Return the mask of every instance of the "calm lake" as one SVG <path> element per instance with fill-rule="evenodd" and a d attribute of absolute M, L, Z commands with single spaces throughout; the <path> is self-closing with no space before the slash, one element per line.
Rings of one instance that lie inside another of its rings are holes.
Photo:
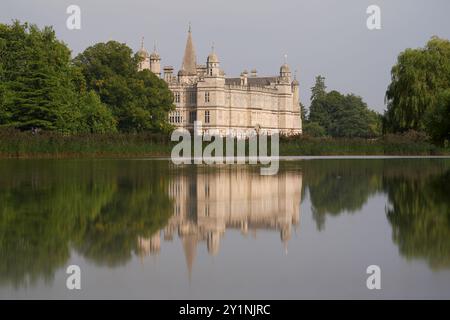
<path fill-rule="evenodd" d="M 0 298 L 64 298 L 222 299 L 381 298 L 450 298 L 450 159 L 436 158 L 394 159 L 317 159 L 282 161 L 278 175 L 261 177 L 258 166 L 175 166 L 168 160 L 0 160 Z M 366 268 L 375 264 L 381 268 L 381 290 L 368 290 Z M 68 290 L 66 268 L 77 264 L 81 271 L 81 290 Z"/>

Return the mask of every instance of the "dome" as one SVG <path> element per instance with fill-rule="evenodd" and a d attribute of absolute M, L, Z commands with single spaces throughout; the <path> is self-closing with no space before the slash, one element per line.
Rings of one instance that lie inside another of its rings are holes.
<path fill-rule="evenodd" d="M 290 73 L 290 69 L 288 65 L 286 63 L 284 64 L 280 67 L 280 73 Z"/>
<path fill-rule="evenodd" d="M 211 52 L 207 58 L 207 62 L 210 63 L 218 63 L 219 61 L 218 57 L 213 51 L 212 54 Z"/>
<path fill-rule="evenodd" d="M 155 60 L 161 59 L 160 58 L 159 54 L 155 51 L 151 53 L 150 58 L 150 59 Z"/>
<path fill-rule="evenodd" d="M 297 79 L 295 79 L 292 81 L 292 85 L 297 86 L 299 85 L 299 83 Z"/>
<path fill-rule="evenodd" d="M 148 58 L 149 56 L 149 55 L 148 51 L 143 48 L 142 48 L 138 51 L 138 55 L 143 58 Z"/>

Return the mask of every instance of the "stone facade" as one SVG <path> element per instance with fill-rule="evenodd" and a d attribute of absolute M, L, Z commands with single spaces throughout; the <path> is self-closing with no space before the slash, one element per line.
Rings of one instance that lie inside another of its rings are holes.
<path fill-rule="evenodd" d="M 197 65 L 191 30 L 189 30 L 182 66 L 177 75 L 173 73 L 174 68 L 170 66 L 165 66 L 163 77 L 174 95 L 174 102 L 177 108 L 169 116 L 169 120 L 174 126 L 194 131 L 194 121 L 202 121 L 202 134 L 206 133 L 213 134 L 240 136 L 246 136 L 252 132 L 271 134 L 277 132 L 283 135 L 302 134 L 302 128 L 299 101 L 299 83 L 295 78 L 292 82 L 290 68 L 286 63 L 282 65 L 278 76 L 264 77 L 259 77 L 255 69 L 250 74 L 245 70 L 238 78 L 226 78 L 224 72 L 220 67 L 220 62 L 214 48 L 207 58 L 206 65 Z M 151 55 L 142 47 L 139 53 L 143 58 L 139 69 L 149 69 L 157 75 L 161 76 L 160 58 L 155 49 Z"/>

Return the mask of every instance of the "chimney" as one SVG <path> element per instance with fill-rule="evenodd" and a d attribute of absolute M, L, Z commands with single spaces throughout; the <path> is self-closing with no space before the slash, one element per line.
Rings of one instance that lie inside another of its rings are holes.
<path fill-rule="evenodd" d="M 241 85 L 246 86 L 247 86 L 248 82 L 247 80 L 248 78 L 248 71 L 246 70 L 244 70 L 241 76 Z"/>

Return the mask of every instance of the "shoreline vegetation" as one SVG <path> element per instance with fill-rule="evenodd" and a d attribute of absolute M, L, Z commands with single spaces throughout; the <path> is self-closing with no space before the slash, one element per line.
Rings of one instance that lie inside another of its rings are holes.
<path fill-rule="evenodd" d="M 173 146 L 179 143 L 170 141 L 170 136 L 164 134 L 144 133 L 87 134 L 79 135 L 65 135 L 55 132 L 47 132 L 35 133 L 9 129 L 0 131 L 0 159 L 13 158 L 13 159 L 42 158 L 68 159 L 73 158 L 140 158 L 163 157 L 170 156 Z M 437 146 L 428 141 L 426 137 L 413 131 L 402 134 L 389 134 L 376 139 L 316 137 L 304 136 L 280 137 L 280 156 L 357 156 L 372 155 L 427 156 L 450 155 L 450 148 Z"/>

